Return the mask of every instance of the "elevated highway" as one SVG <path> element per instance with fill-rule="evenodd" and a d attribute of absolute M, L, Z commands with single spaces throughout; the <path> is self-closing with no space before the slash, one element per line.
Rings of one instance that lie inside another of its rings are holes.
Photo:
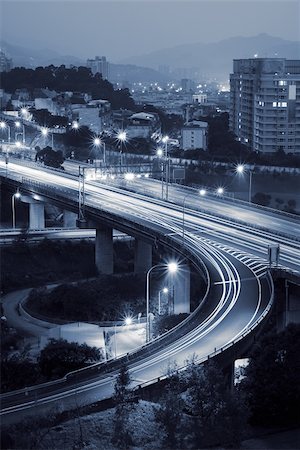
<path fill-rule="evenodd" d="M 91 222 L 103 221 L 122 231 L 142 236 L 155 244 L 161 244 L 177 251 L 184 258 L 188 258 L 206 278 L 208 287 L 205 297 L 196 311 L 180 325 L 165 335 L 126 357 L 128 362 L 134 386 L 144 385 L 166 375 L 169 365 L 176 361 L 179 367 L 184 367 L 186 359 L 195 354 L 200 362 L 214 356 L 224 360 L 231 358 L 249 343 L 257 329 L 269 312 L 273 301 L 273 283 L 268 271 L 266 255 L 268 245 L 280 242 L 281 248 L 280 265 L 296 272 L 299 270 L 300 248 L 298 221 L 295 217 L 278 216 L 274 213 L 237 206 L 230 208 L 226 202 L 215 200 L 222 210 L 221 218 L 202 210 L 211 208 L 212 203 L 204 205 L 201 200 L 201 210 L 195 205 L 198 201 L 197 194 L 177 187 L 168 191 L 179 204 L 159 200 L 112 186 L 104 186 L 95 182 L 86 182 L 86 215 Z M 64 409 L 73 408 L 76 402 L 83 404 L 109 397 L 113 390 L 113 381 L 120 361 L 113 361 L 105 365 L 101 364 L 69 375 L 65 379 L 2 396 L 2 420 L 11 421 L 26 414 L 35 414 L 39 411 L 46 411 L 55 404 Z M 10 162 L 6 181 L 15 186 L 20 184 L 22 191 L 36 195 L 43 201 L 49 201 L 75 211 L 78 207 L 78 180 L 72 175 L 45 170 Z M 184 222 L 182 200 L 188 194 L 190 202 L 184 211 Z M 240 213 L 247 214 L 247 222 L 240 219 Z M 5 164 L 0 160 L 0 169 L 5 170 Z M 225 220 L 226 209 L 232 211 Z M 237 217 L 231 217 L 233 209 Z M 182 197 L 177 198 L 179 191 Z"/>

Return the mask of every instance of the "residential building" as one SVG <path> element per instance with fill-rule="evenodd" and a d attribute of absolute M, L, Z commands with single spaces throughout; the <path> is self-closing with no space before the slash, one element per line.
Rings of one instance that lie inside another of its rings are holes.
<path fill-rule="evenodd" d="M 198 94 L 193 94 L 192 99 L 193 99 L 193 103 L 198 103 L 200 104 L 207 103 L 207 94 L 201 93 L 196 93 Z"/>
<path fill-rule="evenodd" d="M 93 74 L 99 73 L 101 74 L 103 79 L 109 79 L 109 62 L 107 61 L 105 56 L 100 57 L 96 55 L 95 59 L 88 59 L 87 62 L 87 67 L 90 68 Z"/>
<path fill-rule="evenodd" d="M 8 58 L 4 51 L 0 49 L 0 73 L 3 72 L 8 72 L 12 69 L 13 63 L 11 58 Z"/>
<path fill-rule="evenodd" d="M 79 105 L 81 104 L 72 105 L 72 116 L 73 120 L 77 120 L 80 126 L 84 125 L 89 127 L 91 131 L 96 134 L 100 133 L 111 126 L 111 107 L 109 102 L 105 100 L 94 100 L 86 104 Z"/>
<path fill-rule="evenodd" d="M 233 65 L 233 72 L 230 76 L 230 127 L 240 141 L 248 146 L 254 151 L 271 154 L 281 150 L 287 153 L 300 153 L 300 60 L 289 60 L 282 58 L 254 58 L 234 60 Z"/>
<path fill-rule="evenodd" d="M 126 130 L 128 138 L 132 138 L 141 137 L 147 139 L 151 138 L 152 135 L 161 135 L 161 125 L 159 117 L 157 113 L 139 112 L 141 113 L 136 113 L 131 115 L 128 119 Z"/>
<path fill-rule="evenodd" d="M 189 122 L 185 123 L 181 131 L 181 145 L 183 150 L 200 149 L 207 150 L 207 136 L 208 126 L 207 122 L 193 120 Z"/>

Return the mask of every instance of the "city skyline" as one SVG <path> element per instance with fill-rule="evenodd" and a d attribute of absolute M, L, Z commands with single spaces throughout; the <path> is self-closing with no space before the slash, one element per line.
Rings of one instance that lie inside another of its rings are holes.
<path fill-rule="evenodd" d="M 300 37 L 299 14 L 299 1 L 276 1 L 271 4 L 269 0 L 259 1 L 248 0 L 239 2 L 223 0 L 213 1 L 200 0 L 185 2 L 167 0 L 159 1 L 101 1 L 66 0 L 59 3 L 59 9 L 55 0 L 31 1 L 13 1 L 1 0 L 2 31 L 0 37 L 11 44 L 38 49 L 48 49 L 63 55 L 72 55 L 83 59 L 104 54 L 113 62 L 123 62 L 128 58 L 150 53 L 159 50 L 186 44 L 216 42 L 236 36 L 247 37 L 265 33 L 287 40 L 298 41 Z"/>

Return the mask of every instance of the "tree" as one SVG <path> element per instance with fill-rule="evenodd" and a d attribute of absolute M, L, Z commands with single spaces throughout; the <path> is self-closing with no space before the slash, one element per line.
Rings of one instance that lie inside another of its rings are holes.
<path fill-rule="evenodd" d="M 177 371 L 177 367 L 176 364 L 168 367 L 167 372 L 168 377 L 164 389 L 162 398 L 160 400 L 159 408 L 155 410 L 155 418 L 158 424 L 165 434 L 163 440 L 166 448 L 178 448 L 178 442 L 183 435 L 179 432 L 182 419 L 183 403 L 180 394 L 182 389 L 180 378 Z"/>
<path fill-rule="evenodd" d="M 56 168 L 62 168 L 62 165 L 64 161 L 64 159 L 63 155 L 61 151 L 55 151 L 50 147 L 48 146 L 38 151 L 37 151 L 35 159 L 37 161 L 43 162 L 46 166 L 48 166 Z"/>
<path fill-rule="evenodd" d="M 258 205 L 267 206 L 270 204 L 271 199 L 271 195 L 263 193 L 264 192 L 257 192 L 252 198 L 252 202 L 258 204 Z"/>
<path fill-rule="evenodd" d="M 73 342 L 69 342 L 62 339 L 57 340 L 51 339 L 47 346 L 42 350 L 38 361 L 42 374 L 50 379 L 54 377 L 61 377 L 72 371 L 76 370 L 92 363 L 99 362 L 101 359 L 101 353 L 99 349 L 95 347 L 90 347 L 85 344 L 80 344 Z"/>
<path fill-rule="evenodd" d="M 132 439 L 130 433 L 129 420 L 129 416 L 134 406 L 133 399 L 133 393 L 129 386 L 131 381 L 130 376 L 127 365 L 123 364 L 120 369 L 119 373 L 117 376 L 114 387 L 114 391 L 115 413 L 113 425 L 113 435 L 112 442 L 119 448 L 128 448 L 132 443 Z"/>
<path fill-rule="evenodd" d="M 226 378 L 220 368 L 212 361 L 202 365 L 197 364 L 194 357 L 188 364 L 188 367 L 184 375 L 185 391 L 184 395 L 185 403 L 185 410 L 191 418 L 191 433 L 195 444 L 197 448 L 201 445 L 210 445 L 220 443 L 227 445 L 231 445 L 238 446 L 241 439 L 241 433 L 244 426 L 245 415 L 244 417 L 243 403 L 235 390 L 231 392 L 228 388 Z"/>
<path fill-rule="evenodd" d="M 299 408 L 300 400 L 300 324 L 290 324 L 284 331 L 278 334 L 271 332 L 262 337 L 256 344 L 251 355 L 250 362 L 245 371 L 245 377 L 241 384 L 241 387 L 245 393 L 247 403 L 250 409 L 251 419 L 251 424 L 273 426 L 296 425 L 300 425 L 300 412 Z"/>

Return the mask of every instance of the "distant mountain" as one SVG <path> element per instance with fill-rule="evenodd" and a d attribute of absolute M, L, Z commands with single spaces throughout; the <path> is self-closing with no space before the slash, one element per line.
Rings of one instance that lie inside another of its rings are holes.
<path fill-rule="evenodd" d="M 63 56 L 56 52 L 48 49 L 34 50 L 19 46 L 12 45 L 4 41 L 0 41 L 0 48 L 4 50 L 8 57 L 12 58 L 14 67 L 19 67 L 34 68 L 40 66 L 46 66 L 51 64 L 59 66 L 63 64 L 67 65 L 67 66 L 71 64 L 76 65 L 83 65 L 84 61 L 76 57 L 67 55 Z"/>
<path fill-rule="evenodd" d="M 4 41 L 0 41 L 0 48 L 3 49 L 8 57 L 12 58 L 14 67 L 34 68 L 40 66 L 47 66 L 52 64 L 56 66 L 64 65 L 85 66 L 86 61 L 76 57 L 68 55 L 63 56 L 56 52 L 48 49 L 40 50 L 35 50 L 26 48 L 19 46 L 12 45 Z M 113 82 L 118 82 L 129 81 L 127 82 L 166 81 L 166 76 L 151 68 L 143 67 L 132 65 L 111 64 L 110 69 L 110 77 Z"/>
<path fill-rule="evenodd" d="M 134 64 L 153 68 L 157 69 L 159 65 L 168 65 L 172 68 L 199 68 L 200 72 L 220 77 L 224 77 L 228 78 L 229 74 L 232 70 L 232 63 L 233 59 L 253 57 L 256 53 L 259 57 L 285 57 L 289 59 L 300 59 L 300 46 L 299 42 L 294 42 L 271 36 L 263 33 L 253 37 L 234 37 L 214 43 L 197 43 L 181 45 L 175 47 L 164 49 L 146 54 L 123 59 L 120 63 L 125 64 Z"/>

